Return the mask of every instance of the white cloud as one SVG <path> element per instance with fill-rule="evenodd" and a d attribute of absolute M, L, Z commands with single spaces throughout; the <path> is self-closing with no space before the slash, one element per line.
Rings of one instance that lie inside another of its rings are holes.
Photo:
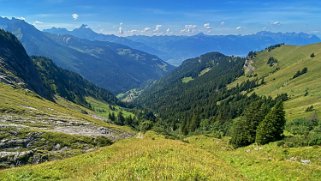
<path fill-rule="evenodd" d="M 43 22 L 37 20 L 32 23 L 34 24 L 43 24 Z"/>
<path fill-rule="evenodd" d="M 197 27 L 197 25 L 185 25 L 184 29 L 181 30 L 182 33 L 192 33 L 196 31 Z"/>
<path fill-rule="evenodd" d="M 275 21 L 270 24 L 274 25 L 278 25 L 282 24 L 278 21 Z"/>
<path fill-rule="evenodd" d="M 27 19 L 24 17 L 14 17 L 17 19 L 25 21 Z"/>
<path fill-rule="evenodd" d="M 152 31 L 157 32 L 159 32 L 161 27 L 163 26 L 161 25 L 156 25 L 154 30 Z"/>
<path fill-rule="evenodd" d="M 221 21 L 220 24 L 222 26 L 226 23 L 223 21 Z"/>
<path fill-rule="evenodd" d="M 119 25 L 118 30 L 118 34 L 123 35 L 124 33 L 124 31 L 122 27 L 123 25 L 122 21 Z"/>
<path fill-rule="evenodd" d="M 152 29 L 150 27 L 146 27 L 141 31 L 144 33 L 148 32 Z"/>
<path fill-rule="evenodd" d="M 124 34 L 123 28 L 120 26 L 118 29 L 118 33 L 122 35 L 123 34 Z"/>
<path fill-rule="evenodd" d="M 131 30 L 130 29 L 129 33 L 134 34 L 138 33 L 139 31 L 135 29 Z"/>
<path fill-rule="evenodd" d="M 171 32 L 170 28 L 167 28 L 166 33 L 170 33 Z"/>
<path fill-rule="evenodd" d="M 206 23 L 202 26 L 204 26 L 204 28 L 209 29 L 211 29 L 210 23 Z"/>
<path fill-rule="evenodd" d="M 72 16 L 73 20 L 78 20 L 79 16 L 77 13 L 73 13 Z"/>
<path fill-rule="evenodd" d="M 242 28 L 243 27 L 240 26 L 236 27 L 236 30 L 241 30 Z"/>
<path fill-rule="evenodd" d="M 206 32 L 211 32 L 212 28 L 210 25 L 210 23 L 206 23 L 202 26 L 208 31 Z"/>
<path fill-rule="evenodd" d="M 44 22 L 42 22 L 37 20 L 33 22 L 32 25 L 36 27 L 44 25 Z"/>

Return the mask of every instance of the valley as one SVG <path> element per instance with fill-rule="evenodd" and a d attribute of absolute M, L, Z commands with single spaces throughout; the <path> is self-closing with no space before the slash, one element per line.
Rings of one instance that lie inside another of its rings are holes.
<path fill-rule="evenodd" d="M 79 1 L 75 2 L 63 0 L 55 1 L 17 1 L 1 0 L 0 13 L 0 181 L 39 181 L 142 180 L 185 180 L 235 180 L 276 181 L 297 180 L 318 181 L 321 177 L 321 51 L 319 2 L 282 1 L 261 2 L 257 1 L 222 1 L 182 2 L 165 0 L 161 2 L 137 1 Z"/>

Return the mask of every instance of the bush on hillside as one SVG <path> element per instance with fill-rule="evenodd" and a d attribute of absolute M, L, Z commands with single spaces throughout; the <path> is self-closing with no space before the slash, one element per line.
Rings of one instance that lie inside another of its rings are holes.
<path fill-rule="evenodd" d="M 301 71 L 297 71 L 295 75 L 293 76 L 293 80 L 294 79 L 307 73 L 308 72 L 308 68 L 306 67 L 304 67 Z"/>
<path fill-rule="evenodd" d="M 297 119 L 296 119 L 286 124 L 286 130 L 295 135 L 300 134 L 302 135 L 307 134 L 312 130 L 318 125 L 318 121 L 316 120 Z"/>
<path fill-rule="evenodd" d="M 278 63 L 278 60 L 276 58 L 272 57 L 270 57 L 267 62 L 267 64 L 271 67 Z"/>

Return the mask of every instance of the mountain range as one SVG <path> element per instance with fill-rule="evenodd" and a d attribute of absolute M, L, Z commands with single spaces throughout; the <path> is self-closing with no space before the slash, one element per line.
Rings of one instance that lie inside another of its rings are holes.
<path fill-rule="evenodd" d="M 117 93 L 129 90 L 136 87 L 140 87 L 152 80 L 156 80 L 174 68 L 172 66 L 153 55 L 119 44 L 103 41 L 92 41 L 71 36 L 63 35 L 57 35 L 41 32 L 31 25 L 22 20 L 16 19 L 0 18 L 0 28 L 4 29 L 15 34 L 22 43 L 29 55 L 44 56 L 50 58 L 59 66 L 65 69 L 78 73 L 88 80 L 101 87 Z"/>
<path fill-rule="evenodd" d="M 84 25 L 71 31 L 63 28 L 54 28 L 45 30 L 43 31 L 62 35 L 67 34 L 82 38 L 93 40 L 108 41 L 121 44 L 153 54 L 173 65 L 177 66 L 181 64 L 185 59 L 209 52 L 215 51 L 230 55 L 246 56 L 249 51 L 257 51 L 272 45 L 283 43 L 293 45 L 305 45 L 320 42 L 320 38 L 314 35 L 303 33 L 276 33 L 263 31 L 255 34 L 245 35 L 208 35 L 201 33 L 191 36 L 170 36 L 166 35 L 162 36 L 149 36 L 137 35 L 125 37 L 118 37 L 114 35 L 106 35 L 97 33 L 85 25 Z"/>
<path fill-rule="evenodd" d="M 89 106 L 84 97 L 89 96 L 113 104 L 117 104 L 118 102 L 116 97 L 108 91 L 98 87 L 83 78 L 77 74 L 57 67 L 51 60 L 44 57 L 29 57 L 22 45 L 15 36 L 0 29 L 0 72 L 1 82 L 7 83 L 15 87 L 28 88 L 41 96 L 49 100 L 54 100 L 56 96 L 60 96 L 70 101 L 86 106 Z"/>
<path fill-rule="evenodd" d="M 283 180 L 294 178 L 302 180 L 318 180 L 320 173 L 319 157 L 321 140 L 321 124 L 318 117 L 321 109 L 319 101 L 321 88 L 320 83 L 320 65 L 321 43 L 304 46 L 294 46 L 279 44 L 271 46 L 259 51 L 252 51 L 245 57 L 230 56 L 217 52 L 211 52 L 185 60 L 180 66 L 145 87 L 131 105 L 133 109 L 123 107 L 112 93 L 95 85 L 76 73 L 61 68 L 48 58 L 41 56 L 28 56 L 27 52 L 19 41 L 13 34 L 0 30 L 0 128 L 1 148 L 0 169 L 0 177 L 6 180 L 62 180 L 66 179 L 75 180 L 126 180 L 139 177 L 148 180 L 159 179 L 188 180 L 188 178 L 210 180 L 248 180 L 265 180 L 272 177 Z M 93 41 L 77 38 L 71 35 L 57 35 L 44 33 L 44 39 L 54 43 L 55 47 L 72 50 L 97 57 L 112 55 L 121 45 L 104 41 Z M 131 54 L 126 49 L 122 60 L 130 66 Z M 257 135 L 271 139 L 266 143 L 258 143 Z M 8 168 L 26 164 L 39 164 L 12 169 Z M 274 134 L 275 129 L 279 130 L 278 135 Z M 166 169 L 170 164 L 170 172 Z M 103 146 L 109 146 L 104 148 L 96 149 Z"/>

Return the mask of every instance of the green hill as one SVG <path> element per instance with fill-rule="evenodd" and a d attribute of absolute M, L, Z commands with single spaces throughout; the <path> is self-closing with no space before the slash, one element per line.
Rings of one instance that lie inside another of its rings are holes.
<path fill-rule="evenodd" d="M 3 82 L 20 87 L 25 87 L 36 92 L 40 95 L 47 98 L 51 98 L 48 90 L 46 90 L 44 86 L 40 83 L 41 81 L 40 77 L 34 65 L 23 47 L 15 36 L 0 29 L 0 81 Z"/>
<path fill-rule="evenodd" d="M 319 114 L 321 110 L 320 97 L 321 86 L 320 82 L 321 78 L 321 44 L 312 44 L 314 45 L 302 46 L 292 46 L 286 45 L 269 50 L 271 51 L 266 50 L 258 52 L 256 56 L 248 61 L 254 70 L 246 73 L 246 75 L 242 76 L 236 81 L 229 85 L 230 88 L 235 87 L 237 83 L 243 82 L 247 80 L 264 79 L 265 84 L 261 85 L 254 89 L 254 92 L 260 95 L 269 95 L 275 97 L 275 96 L 283 93 L 287 93 L 290 99 L 285 102 L 285 106 L 288 120 L 291 120 L 301 118 L 310 118 L 313 112 L 309 111 L 306 111 L 308 107 L 313 106 L 313 109 Z M 307 67 L 307 73 L 301 75 L 295 78 L 293 78 L 296 73 L 302 70 Z M 274 57 L 277 61 L 273 66 L 268 65 L 267 63 L 270 57 Z"/>
<path fill-rule="evenodd" d="M 73 72 L 66 70 L 64 70 L 56 66 L 51 60 L 44 57 L 32 57 L 34 63 L 43 83 L 47 90 L 50 90 L 52 96 L 58 95 L 70 101 L 89 107 L 89 103 L 86 101 L 85 97 L 92 97 L 102 101 L 107 102 L 111 104 L 117 104 L 119 103 L 117 99 L 113 94 L 106 90 L 98 87 L 83 78 L 79 75 Z"/>
<path fill-rule="evenodd" d="M 181 126 L 179 124 L 186 122 L 185 120 L 190 118 L 195 114 L 208 118 L 216 115 L 219 111 L 211 108 L 216 106 L 218 101 L 228 97 L 225 93 L 225 85 L 231 82 L 236 78 L 243 74 L 242 67 L 245 60 L 237 57 L 230 57 L 216 52 L 202 55 L 202 56 L 187 60 L 179 67 L 171 73 L 155 83 L 148 88 L 140 95 L 136 101 L 139 104 L 151 109 L 163 119 L 167 122 L 169 127 L 173 128 L 174 130 Z"/>
<path fill-rule="evenodd" d="M 85 97 L 88 96 L 113 104 L 118 104 L 117 98 L 113 94 L 106 90 L 98 87 L 83 78 L 78 74 L 59 68 L 49 59 L 42 57 L 29 57 L 21 44 L 15 36 L 0 29 L 0 71 L 1 81 L 18 87 L 26 87 L 35 92 L 41 96 L 50 100 L 53 100 L 56 95 L 63 97 L 68 100 L 88 107 L 90 105 L 86 102 Z"/>
<path fill-rule="evenodd" d="M 250 81 L 243 83 L 232 89 L 227 89 L 226 86 L 244 74 L 243 67 L 245 59 L 240 57 L 226 56 L 220 53 L 213 52 L 202 55 L 198 57 L 186 60 L 183 64 L 171 73 L 144 90 L 141 95 L 137 98 L 136 103 L 146 107 L 153 111 L 158 119 L 155 125 L 166 132 L 178 134 L 187 134 L 191 132 L 197 132 L 202 133 L 211 132 L 217 135 L 227 135 L 230 127 L 234 119 L 242 116 L 243 112 L 252 102 L 261 101 L 270 109 L 280 98 L 273 99 L 266 97 L 260 97 L 256 95 L 247 96 L 241 92 L 248 91 L 261 82 L 255 81 Z"/>
<path fill-rule="evenodd" d="M 84 79 L 75 73 L 61 69 L 54 65 L 51 60 L 41 57 L 34 57 L 31 59 L 15 36 L 0 29 L 0 136 L 1 140 L 0 147 L 0 168 L 4 168 L 22 165 L 32 163 L 40 163 L 50 160 L 54 160 L 81 154 L 99 147 L 109 145 L 118 140 L 132 136 L 134 132 L 128 128 L 124 128 L 113 125 L 106 122 L 111 122 L 106 115 L 97 116 L 102 112 L 119 114 L 121 111 L 125 116 L 130 114 L 122 109 L 118 104 L 116 97 L 108 91 L 98 87 Z M 113 110 L 107 109 L 108 106 L 113 107 Z"/>
<path fill-rule="evenodd" d="M 253 131 L 249 131 L 252 139 L 244 135 L 244 140 L 249 139 L 250 143 L 254 143 L 256 132 L 257 124 L 261 122 L 274 105 L 278 102 L 285 101 L 286 122 L 284 142 L 279 144 L 291 147 L 321 145 L 320 128 L 321 124 L 318 116 L 320 112 L 319 95 L 320 88 L 319 84 L 320 76 L 319 50 L 320 44 L 300 47 L 280 45 L 272 46 L 261 52 L 251 52 L 246 59 L 230 57 L 217 53 L 209 53 L 193 59 L 188 59 L 179 67 L 171 73 L 147 88 L 138 98 L 135 102 L 152 110 L 157 117 L 154 129 L 161 130 L 167 134 L 184 135 L 194 133 L 202 134 L 207 133 L 212 134 L 218 137 L 227 136 L 241 139 L 240 135 L 232 135 L 245 133 L 249 125 L 253 124 Z M 279 139 L 283 138 L 282 132 Z M 249 120 L 246 124 L 245 119 Z M 240 131 L 243 127 L 244 132 Z"/>

